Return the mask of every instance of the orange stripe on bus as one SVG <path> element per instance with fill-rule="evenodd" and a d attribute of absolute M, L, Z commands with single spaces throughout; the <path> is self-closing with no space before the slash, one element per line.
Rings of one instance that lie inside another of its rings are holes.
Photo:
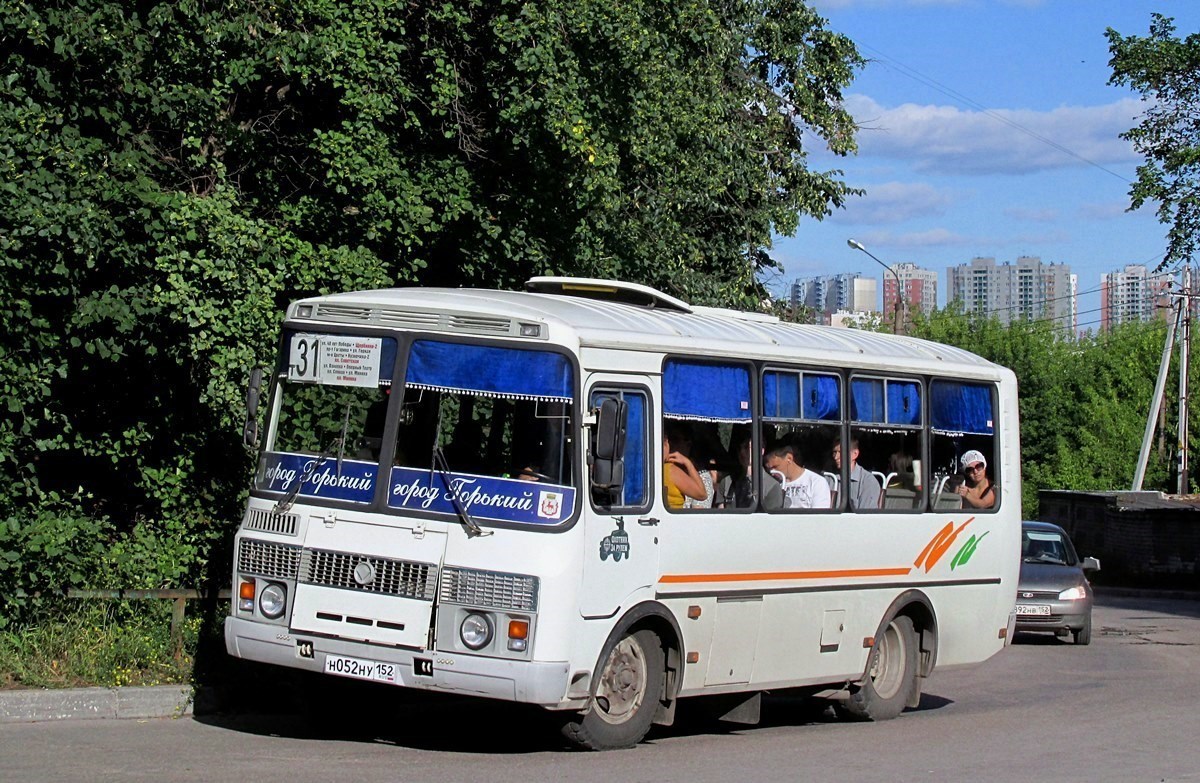
<path fill-rule="evenodd" d="M 894 568 L 862 569 L 783 572 L 705 574 L 667 574 L 660 577 L 660 583 L 728 582 L 751 581 L 768 581 L 891 576 L 904 576 L 909 574 L 911 569 L 907 567 Z"/>

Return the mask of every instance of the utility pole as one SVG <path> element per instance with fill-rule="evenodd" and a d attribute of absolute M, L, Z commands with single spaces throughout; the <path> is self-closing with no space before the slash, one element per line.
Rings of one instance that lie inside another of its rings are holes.
<path fill-rule="evenodd" d="M 1180 495 L 1188 494 L 1189 487 L 1188 443 L 1188 391 L 1190 347 L 1190 334 L 1191 270 L 1185 266 L 1182 275 L 1182 291 L 1173 297 L 1174 323 L 1166 338 L 1145 431 L 1132 486 L 1132 491 L 1141 491 L 1155 428 L 1155 420 L 1159 418 L 1159 427 L 1165 429 L 1165 422 L 1162 417 L 1165 385 L 1174 343 L 1177 333 L 1180 341 L 1178 426 L 1177 439 L 1177 476 L 1176 493 Z"/>
<path fill-rule="evenodd" d="M 1177 298 L 1172 306 L 1175 310 L 1174 324 L 1168 331 L 1165 342 L 1144 435 L 1132 486 L 1132 491 L 1141 491 L 1155 428 L 1155 422 L 1163 408 L 1163 395 L 1173 347 L 1175 334 L 1181 328 L 1182 299 Z"/>
<path fill-rule="evenodd" d="M 1190 275 L 1191 269 L 1186 265 L 1183 270 L 1183 289 L 1180 304 L 1181 312 L 1180 317 L 1181 329 L 1180 352 L 1178 435 L 1178 479 L 1177 494 L 1182 495 L 1188 494 L 1189 487 L 1188 474 L 1188 386 L 1190 343 L 1190 314 L 1191 306 Z"/>

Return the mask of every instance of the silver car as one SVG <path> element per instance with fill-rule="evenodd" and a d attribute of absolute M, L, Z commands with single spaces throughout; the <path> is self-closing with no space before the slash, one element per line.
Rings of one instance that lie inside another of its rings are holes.
<path fill-rule="evenodd" d="M 1086 645 L 1091 641 L 1093 590 L 1084 572 L 1100 570 L 1100 562 L 1093 557 L 1079 558 L 1067 533 L 1059 526 L 1046 522 L 1024 521 L 1022 525 L 1022 561 L 1017 594 L 1015 631 L 1020 632 L 1049 632 L 1062 637 L 1071 632 L 1075 644 Z"/>

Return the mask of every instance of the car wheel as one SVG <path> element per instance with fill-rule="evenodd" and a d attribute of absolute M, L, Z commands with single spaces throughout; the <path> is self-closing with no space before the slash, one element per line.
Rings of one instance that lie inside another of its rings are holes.
<path fill-rule="evenodd" d="M 1090 645 L 1091 637 L 1092 624 L 1090 612 L 1087 616 L 1083 625 L 1079 630 L 1072 630 L 1073 640 L 1076 645 Z"/>
<path fill-rule="evenodd" d="M 648 732 L 662 695 L 665 667 L 665 658 L 661 641 L 653 631 L 642 630 L 623 637 L 612 650 L 601 669 L 595 695 L 588 710 L 566 722 L 562 729 L 564 736 L 577 746 L 591 750 L 607 750 L 631 747 L 639 742 Z"/>
<path fill-rule="evenodd" d="M 835 708 L 840 715 L 853 719 L 870 721 L 887 720 L 898 716 L 907 704 L 916 685 L 918 646 L 917 636 L 911 620 L 906 615 L 893 618 L 871 652 L 866 677 L 857 690 L 852 691 L 846 700 L 835 703 Z"/>

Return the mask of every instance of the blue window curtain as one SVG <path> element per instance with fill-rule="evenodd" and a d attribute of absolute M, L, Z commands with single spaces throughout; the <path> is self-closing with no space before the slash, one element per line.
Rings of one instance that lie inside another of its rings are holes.
<path fill-rule="evenodd" d="M 623 505 L 642 506 L 647 500 L 645 475 L 646 457 L 645 450 L 647 441 L 646 422 L 646 401 L 644 395 L 635 393 L 627 393 L 622 396 L 627 405 L 627 422 L 625 448 L 623 453 L 625 466 L 623 490 Z"/>
<path fill-rule="evenodd" d="M 625 470 L 621 497 L 615 506 L 642 506 L 647 501 L 646 470 L 646 448 L 648 439 L 645 395 L 639 392 L 626 391 L 616 392 L 604 391 L 592 394 L 591 407 L 597 407 L 605 399 L 621 399 L 627 404 L 626 437 L 623 455 Z"/>
<path fill-rule="evenodd" d="M 565 355 L 549 352 L 420 340 L 413 343 L 406 372 L 406 384 L 413 387 L 505 398 L 571 402 L 573 394 L 572 369 Z"/>
<path fill-rule="evenodd" d="M 768 370 L 763 375 L 764 416 L 774 418 L 797 419 L 823 421 L 840 421 L 840 406 L 839 379 L 835 376 Z"/>
<path fill-rule="evenodd" d="M 920 386 L 917 382 L 888 380 L 886 384 L 887 392 L 887 424 L 916 425 L 922 422 L 921 411 Z"/>
<path fill-rule="evenodd" d="M 947 433 L 994 435 L 994 416 L 991 387 L 987 385 L 937 380 L 931 384 L 931 424 L 934 429 Z"/>
<path fill-rule="evenodd" d="M 851 408 L 851 420 L 855 422 L 876 423 L 881 423 L 885 422 L 884 387 L 883 379 L 861 378 L 853 378 L 851 382 L 850 404 Z"/>
<path fill-rule="evenodd" d="M 663 373 L 663 415 L 669 418 L 738 423 L 751 421 L 750 388 L 749 370 L 745 366 L 711 364 L 679 360 L 667 360 Z"/>
<path fill-rule="evenodd" d="M 840 406 L 839 379 L 834 376 L 806 374 L 803 377 L 803 391 L 802 405 L 803 418 L 810 420 L 827 421 L 840 421 Z"/>
<path fill-rule="evenodd" d="M 799 419 L 801 415 L 800 396 L 800 376 L 796 373 L 777 371 L 765 371 L 763 377 L 763 390 L 764 402 L 763 415 L 770 417 Z"/>

